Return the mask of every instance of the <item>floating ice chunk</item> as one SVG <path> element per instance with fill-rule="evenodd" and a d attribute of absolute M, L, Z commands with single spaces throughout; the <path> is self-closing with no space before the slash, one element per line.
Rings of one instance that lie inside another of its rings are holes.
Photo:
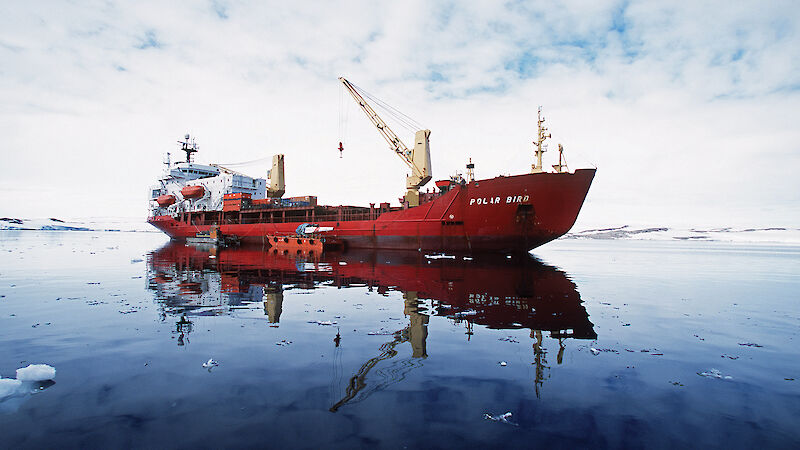
<path fill-rule="evenodd" d="M 424 255 L 426 259 L 455 259 L 455 255 L 447 255 L 443 253 L 438 254 Z"/>
<path fill-rule="evenodd" d="M 0 401 L 6 397 L 12 396 L 21 392 L 22 388 L 22 381 L 16 379 L 4 378 L 0 378 Z"/>
<path fill-rule="evenodd" d="M 511 412 L 507 412 L 501 415 L 495 416 L 491 414 L 487 413 L 483 414 L 485 419 L 508 424 L 514 426 L 518 426 L 518 424 L 510 421 L 512 414 Z"/>
<path fill-rule="evenodd" d="M 701 376 L 718 379 L 732 379 L 732 377 L 723 375 L 718 369 L 713 368 L 708 371 L 704 372 L 698 372 L 697 374 Z"/>
<path fill-rule="evenodd" d="M 317 320 L 313 321 L 308 321 L 308 323 L 314 323 L 318 325 L 327 326 L 335 325 L 339 322 L 333 321 L 324 321 Z"/>
<path fill-rule="evenodd" d="M 55 376 L 56 370 L 52 367 L 45 364 L 32 364 L 24 368 L 17 369 L 16 373 L 17 379 L 4 378 L 0 377 L 0 402 L 6 406 L 0 409 L 8 409 L 5 400 L 14 397 L 23 397 L 28 394 L 33 394 L 54 384 L 52 380 Z"/>
<path fill-rule="evenodd" d="M 590 351 L 594 356 L 599 355 L 600 351 L 592 347 L 591 346 Z"/>
<path fill-rule="evenodd" d="M 202 367 L 208 369 L 209 371 L 214 367 L 218 366 L 220 364 L 219 363 L 211 358 L 205 363 L 203 363 Z"/>
<path fill-rule="evenodd" d="M 383 330 L 379 331 L 371 331 L 366 334 L 369 335 L 374 336 L 377 335 L 394 335 L 395 333 L 396 332 L 386 330 Z"/>
<path fill-rule="evenodd" d="M 33 382 L 38 381 L 45 381 L 54 379 L 57 371 L 51 366 L 44 364 L 32 364 L 24 368 L 16 369 L 16 378 L 20 381 L 29 381 Z"/>

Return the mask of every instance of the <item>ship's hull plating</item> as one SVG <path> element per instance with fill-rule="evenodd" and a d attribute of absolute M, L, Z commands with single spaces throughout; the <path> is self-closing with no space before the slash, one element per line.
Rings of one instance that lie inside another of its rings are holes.
<path fill-rule="evenodd" d="M 580 169 L 572 173 L 538 173 L 481 180 L 458 186 L 432 201 L 414 208 L 384 213 L 374 220 L 340 221 L 320 221 L 319 226 L 334 228 L 325 235 L 343 243 L 346 248 L 394 249 L 454 252 L 525 252 L 564 235 L 574 224 L 595 174 L 595 169 Z M 268 244 L 266 235 L 293 235 L 300 222 L 272 223 L 220 224 L 222 234 L 237 236 L 242 242 Z M 195 225 L 180 221 L 170 216 L 154 216 L 147 221 L 174 239 L 184 239 L 208 230 L 211 225 Z"/>

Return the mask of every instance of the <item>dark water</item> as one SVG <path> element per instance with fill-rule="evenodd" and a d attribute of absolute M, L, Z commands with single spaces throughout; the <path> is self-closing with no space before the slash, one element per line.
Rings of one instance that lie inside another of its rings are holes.
<path fill-rule="evenodd" d="M 0 232 L 0 376 L 14 378 L 16 368 L 42 362 L 57 368 L 56 383 L 38 392 L 0 397 L 0 448 L 53 447 L 103 447 L 446 448 L 470 445 L 485 447 L 632 447 L 794 448 L 800 446 L 800 352 L 798 348 L 800 251 L 799 247 L 686 242 L 559 241 L 536 250 L 538 259 L 429 260 L 419 254 L 366 252 L 311 258 L 285 257 L 246 249 L 216 251 L 164 244 L 164 236 L 150 233 Z M 485 419 L 511 411 L 510 424 Z M 201 366 L 211 358 L 220 364 L 209 371 Z"/>

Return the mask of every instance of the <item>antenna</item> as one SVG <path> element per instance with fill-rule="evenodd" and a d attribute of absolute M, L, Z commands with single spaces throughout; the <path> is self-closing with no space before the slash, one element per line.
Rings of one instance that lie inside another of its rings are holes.
<path fill-rule="evenodd" d="M 180 150 L 186 152 L 186 162 L 191 164 L 191 154 L 196 152 L 199 150 L 199 146 L 196 143 L 194 138 L 190 140 L 190 135 L 187 133 L 185 136 L 184 141 L 177 141 L 180 146 Z"/>

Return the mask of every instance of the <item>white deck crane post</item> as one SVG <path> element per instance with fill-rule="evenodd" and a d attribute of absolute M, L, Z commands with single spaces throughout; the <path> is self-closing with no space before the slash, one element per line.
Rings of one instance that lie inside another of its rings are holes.
<path fill-rule="evenodd" d="M 339 77 L 339 79 L 375 126 L 394 152 L 399 155 L 412 170 L 411 175 L 407 176 L 406 183 L 407 192 L 404 197 L 410 207 L 419 206 L 419 188 L 431 180 L 432 176 L 429 140 L 430 130 L 418 130 L 415 134 L 415 144 L 413 150 L 408 148 L 366 101 L 355 86 L 343 77 Z"/>

